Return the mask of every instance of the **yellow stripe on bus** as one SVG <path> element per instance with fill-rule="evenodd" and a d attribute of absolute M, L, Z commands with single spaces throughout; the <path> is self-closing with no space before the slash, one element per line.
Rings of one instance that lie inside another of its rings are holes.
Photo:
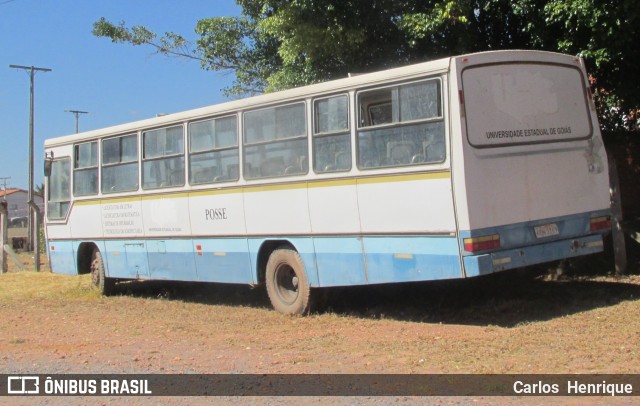
<path fill-rule="evenodd" d="M 287 183 L 270 185 L 241 185 L 222 188 L 217 188 L 201 190 L 182 191 L 143 195 L 111 197 L 105 197 L 82 200 L 75 200 L 73 204 L 78 206 L 98 204 L 102 202 L 111 204 L 135 201 L 164 199 L 168 197 L 173 198 L 184 198 L 202 196 L 207 196 L 228 194 L 244 192 L 250 193 L 271 191 L 292 190 L 304 188 L 338 187 L 343 186 L 354 186 L 357 184 L 372 184 L 426 180 L 443 179 L 447 179 L 451 177 L 450 171 L 440 171 L 424 173 L 412 174 L 390 175 L 369 177 L 325 180 L 308 180 L 291 183 Z"/>

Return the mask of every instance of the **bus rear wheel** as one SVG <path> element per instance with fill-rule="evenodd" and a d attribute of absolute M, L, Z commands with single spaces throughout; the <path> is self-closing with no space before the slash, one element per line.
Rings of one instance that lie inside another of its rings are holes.
<path fill-rule="evenodd" d="M 311 306 L 311 290 L 306 276 L 304 264 L 299 254 L 295 250 L 287 249 L 277 249 L 271 253 L 266 268 L 266 284 L 267 292 L 274 309 L 283 314 L 296 315 L 304 315 L 309 313 Z"/>
<path fill-rule="evenodd" d="M 115 287 L 115 281 L 111 278 L 106 277 L 104 265 L 101 254 L 99 250 L 95 249 L 92 254 L 91 269 L 91 276 L 93 285 L 97 287 L 101 294 L 106 296 L 112 294 Z"/>

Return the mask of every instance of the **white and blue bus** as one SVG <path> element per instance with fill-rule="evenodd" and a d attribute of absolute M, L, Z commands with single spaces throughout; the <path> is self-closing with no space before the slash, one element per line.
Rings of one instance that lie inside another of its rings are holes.
<path fill-rule="evenodd" d="M 52 271 L 67 274 L 92 274 L 94 283 L 107 295 L 118 281 L 146 279 L 264 285 L 275 310 L 290 314 L 308 313 L 316 288 L 435 280 L 474 277 L 603 251 L 603 236 L 610 228 L 610 206 L 607 160 L 583 61 L 573 56 L 533 51 L 502 51 L 463 55 L 249 98 L 45 141 L 47 175 L 46 237 Z"/>

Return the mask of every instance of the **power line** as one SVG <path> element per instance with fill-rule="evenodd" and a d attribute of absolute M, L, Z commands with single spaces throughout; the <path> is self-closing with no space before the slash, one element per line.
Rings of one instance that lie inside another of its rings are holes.
<path fill-rule="evenodd" d="M 16 1 L 17 0 L 5 0 L 7 1 L 0 2 L 0 6 L 3 5 Z"/>

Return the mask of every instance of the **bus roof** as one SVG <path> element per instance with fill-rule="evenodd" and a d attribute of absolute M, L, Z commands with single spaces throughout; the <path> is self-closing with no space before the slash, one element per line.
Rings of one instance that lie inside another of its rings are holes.
<path fill-rule="evenodd" d="M 363 74 L 286 90 L 254 96 L 189 110 L 117 125 L 70 135 L 62 136 L 45 140 L 44 147 L 52 147 L 72 143 L 76 143 L 111 135 L 123 134 L 141 130 L 185 122 L 249 109 L 304 98 L 346 91 L 355 87 L 368 86 L 375 86 L 385 82 L 407 79 L 424 75 L 448 71 L 452 57 L 451 57 L 370 73 Z M 463 55 L 454 58 L 461 58 L 470 57 L 474 55 L 491 55 L 504 58 L 508 54 L 512 57 L 522 56 L 542 58 L 547 57 L 567 57 L 567 55 L 542 51 L 502 50 Z"/>

